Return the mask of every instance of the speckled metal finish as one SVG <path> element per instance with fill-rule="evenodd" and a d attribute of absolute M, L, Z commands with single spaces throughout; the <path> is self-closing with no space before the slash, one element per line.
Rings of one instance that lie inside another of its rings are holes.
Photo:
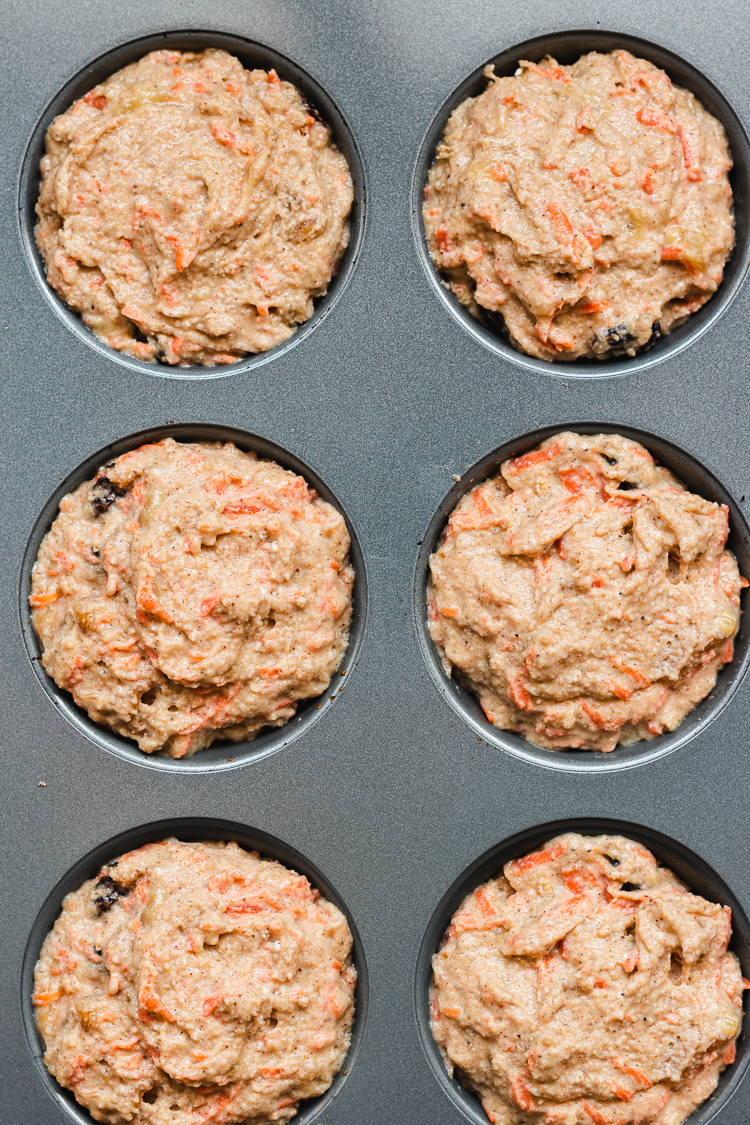
<path fill-rule="evenodd" d="M 92 1120 L 41 1076 L 27 990 L 36 952 L 62 896 L 107 856 L 177 825 L 182 836 L 229 834 L 299 865 L 339 900 L 357 928 L 361 978 L 355 1050 L 331 1093 L 299 1115 L 324 1125 L 451 1125 L 483 1119 L 477 1102 L 446 1080 L 426 1035 L 424 998 L 430 953 L 458 896 L 512 855 L 573 822 L 599 830 L 603 821 L 644 840 L 700 889 L 736 906 L 736 947 L 750 976 L 750 866 L 748 859 L 750 678 L 745 676 L 746 624 L 730 691 L 724 685 L 675 744 L 611 760 L 619 768 L 558 768 L 485 729 L 468 702 L 442 683 L 421 622 L 424 563 L 435 515 L 452 489 L 462 490 L 494 450 L 548 428 L 597 423 L 652 435 L 654 452 L 691 466 L 709 494 L 718 481 L 736 512 L 735 545 L 748 578 L 744 520 L 750 483 L 747 453 L 750 285 L 744 274 L 748 225 L 742 175 L 736 181 L 741 256 L 730 279 L 737 295 L 716 320 L 707 309 L 702 333 L 613 370 L 573 371 L 522 362 L 461 322 L 431 278 L 413 215 L 425 139 L 456 89 L 486 62 L 526 40 L 582 28 L 582 8 L 571 0 L 528 0 L 524 7 L 486 0 L 253 0 L 132 0 L 126 5 L 24 0 L 4 20 L 2 215 L 3 522 L 0 614 L 3 694 L 2 1084 L 0 1118 L 9 1125 L 61 1125 Z M 247 445 L 273 443 L 318 476 L 343 508 L 362 548 L 358 646 L 318 712 L 264 747 L 217 748 L 201 767 L 149 764 L 91 732 L 40 679 L 28 630 L 24 560 L 45 508 L 64 480 L 111 444 L 174 425 L 193 433 L 205 425 L 245 431 Z M 162 33 L 168 43 L 210 43 L 220 34 L 244 38 L 248 60 L 275 51 L 283 77 L 299 72 L 349 148 L 357 177 L 356 234 L 345 268 L 310 324 L 279 350 L 219 372 L 157 368 L 121 358 L 99 345 L 42 288 L 29 237 L 29 203 L 38 125 L 66 84 L 83 93 L 81 71 L 115 51 L 113 69 L 134 56 L 133 40 Z M 581 50 L 596 31 L 645 39 L 683 59 L 718 89 L 747 129 L 750 124 L 747 7 L 735 0 L 716 10 L 699 1 L 635 0 L 624 8 L 590 0 Z M 750 1121 L 749 1024 L 734 1066 L 690 1125 L 746 1125 Z"/>

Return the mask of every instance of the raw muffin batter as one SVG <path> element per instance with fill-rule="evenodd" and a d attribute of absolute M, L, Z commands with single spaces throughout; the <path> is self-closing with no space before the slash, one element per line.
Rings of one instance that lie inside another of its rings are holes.
<path fill-rule="evenodd" d="M 503 464 L 499 474 L 472 489 L 456 506 L 430 564 L 432 576 L 428 591 L 429 629 L 449 676 L 453 670 L 477 696 L 489 721 L 548 749 L 583 748 L 607 751 L 673 730 L 713 687 L 720 667 L 731 660 L 740 617 L 739 594 L 747 584 L 725 544 L 728 533 L 728 509 L 690 493 L 639 444 L 617 435 L 582 436 L 564 432 L 544 442 L 538 449 Z"/>
<path fill-rule="evenodd" d="M 688 91 L 674 86 L 664 72 L 620 49 L 609 54 L 589 53 L 568 67 L 546 57 L 539 65 L 523 60 L 514 77 L 495 78 L 491 66 L 484 71 L 491 83 L 479 97 L 467 99 L 452 114 L 429 175 L 423 213 L 430 253 L 459 300 L 474 314 L 502 326 L 517 349 L 547 361 L 630 354 L 674 328 L 706 302 L 717 287 L 734 242 L 732 196 L 727 174 L 732 164 L 724 129 Z"/>
<path fill-rule="evenodd" d="M 286 1123 L 296 1114 L 300 1099 L 319 1095 L 329 1087 L 349 1047 L 356 973 L 351 961 L 352 938 L 344 915 L 297 873 L 230 843 L 185 844 L 170 838 L 119 857 L 64 900 L 62 913 L 45 941 L 35 973 L 34 1003 L 48 1070 L 99 1121 L 120 1125 L 230 1125 L 235 1122 Z"/>
<path fill-rule="evenodd" d="M 331 140 L 330 132 L 296 88 L 270 71 L 246 71 L 235 57 L 216 49 L 198 54 L 164 50 L 153 52 L 101 83 L 54 120 L 47 133 L 36 234 L 50 284 L 107 345 L 134 357 L 173 364 L 227 364 L 280 343 L 313 313 L 313 298 L 324 294 L 348 241 L 352 184 L 347 163 Z"/>
<path fill-rule="evenodd" d="M 250 739 L 265 725 L 280 727 L 294 715 L 297 701 L 324 692 L 347 647 L 354 575 L 348 559 L 350 541 L 343 517 L 293 473 L 228 444 L 178 443 L 168 438 L 121 455 L 61 501 L 59 515 L 42 544 L 32 575 L 32 620 L 42 644 L 44 669 L 95 721 L 137 741 L 141 749 L 177 758 L 193 754 L 217 738 Z"/>
<path fill-rule="evenodd" d="M 731 910 L 693 894 L 643 847 L 620 836 L 585 837 L 570 832 L 551 841 L 541 850 L 507 864 L 503 874 L 470 893 L 454 916 L 441 948 L 433 959 L 432 1031 L 449 1069 L 479 1096 L 491 1123 L 505 1125 L 679 1125 L 714 1091 L 720 1072 L 733 1061 L 742 1018 L 742 991 L 747 986 L 734 953 L 726 951 L 731 934 Z"/>

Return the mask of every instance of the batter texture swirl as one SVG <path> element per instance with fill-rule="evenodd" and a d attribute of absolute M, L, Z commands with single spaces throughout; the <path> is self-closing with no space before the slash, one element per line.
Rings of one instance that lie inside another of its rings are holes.
<path fill-rule="evenodd" d="M 539 448 L 503 464 L 499 474 L 472 489 L 456 506 L 430 563 L 431 578 L 428 590 L 429 629 L 449 675 L 454 672 L 476 694 L 487 717 L 496 726 L 523 734 L 531 743 L 551 749 L 580 748 L 607 751 L 673 730 L 711 690 L 722 666 L 732 659 L 740 617 L 740 591 L 747 585 L 727 544 L 728 509 L 689 492 L 638 443 L 614 434 L 583 436 L 567 431 L 545 441 Z"/>
<path fill-rule="evenodd" d="M 423 213 L 430 253 L 457 297 L 476 316 L 496 322 L 519 350 L 541 359 L 566 361 L 634 353 L 669 332 L 702 306 L 717 289 L 734 242 L 732 195 L 727 175 L 732 164 L 724 129 L 687 90 L 674 86 L 665 72 L 621 49 L 607 54 L 592 52 L 567 67 L 548 57 L 539 64 L 523 60 L 515 76 L 497 78 L 488 66 L 489 87 L 478 97 L 465 100 L 451 115 L 428 178 Z"/>
<path fill-rule="evenodd" d="M 432 1031 L 449 1070 L 479 1096 L 492 1125 L 680 1125 L 715 1089 L 720 1072 L 735 1059 L 735 1043 L 741 1027 L 744 981 L 736 956 L 727 950 L 731 932 L 731 911 L 691 892 L 645 848 L 620 836 L 585 837 L 571 832 L 549 841 L 543 849 L 506 864 L 504 874 L 479 887 L 462 902 L 433 961 L 431 1000 Z"/>
<path fill-rule="evenodd" d="M 332 142 L 330 132 L 292 84 L 280 80 L 274 71 L 246 71 L 238 60 L 220 49 L 194 53 L 163 50 L 152 53 L 101 83 L 54 120 L 47 133 L 36 233 L 50 284 L 98 337 L 114 349 L 140 359 L 180 365 L 231 364 L 246 354 L 265 351 L 289 337 L 313 312 L 313 299 L 325 293 L 348 241 L 353 188 L 347 162 Z"/>
<path fill-rule="evenodd" d="M 34 1003 L 48 1070 L 99 1121 L 114 1125 L 228 1125 L 238 1122 L 284 1125 L 296 1114 L 300 1100 L 324 1093 L 342 1064 L 350 1042 L 356 972 L 351 961 L 352 938 L 344 915 L 297 873 L 228 842 L 186 844 L 171 838 L 120 856 L 65 899 L 62 912 L 45 941 L 35 973 Z"/>
<path fill-rule="evenodd" d="M 135 740 L 146 754 L 158 751 L 175 758 L 194 754 L 219 737 L 237 741 L 252 738 L 263 726 L 280 727 L 294 715 L 298 701 L 324 692 L 347 647 L 354 573 L 349 563 L 349 537 L 343 516 L 313 491 L 302 477 L 229 444 L 179 443 L 170 438 L 135 449 L 117 458 L 61 501 L 59 514 L 42 544 L 32 573 L 31 618 L 42 644 L 44 669 L 97 722 Z"/>

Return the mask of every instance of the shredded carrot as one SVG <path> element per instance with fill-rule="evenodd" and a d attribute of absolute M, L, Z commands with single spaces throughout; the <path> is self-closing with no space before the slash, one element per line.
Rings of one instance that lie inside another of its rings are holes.
<path fill-rule="evenodd" d="M 603 730 L 615 730 L 622 726 L 625 721 L 624 719 L 609 719 L 600 711 L 592 706 L 584 699 L 580 699 L 579 702 L 582 709 L 598 729 Z"/>
<path fill-rule="evenodd" d="M 210 1015 L 214 1010 L 222 1001 L 225 998 L 223 992 L 218 991 L 205 999 L 202 1006 L 202 1014 L 206 1016 Z"/>
<path fill-rule="evenodd" d="M 222 595 L 219 591 L 215 591 L 201 602 L 200 613 L 200 617 L 203 618 L 207 617 L 212 611 L 222 600 Z"/>
<path fill-rule="evenodd" d="M 542 77 L 568 84 L 571 82 L 571 78 L 559 67 L 551 67 L 541 68 L 537 63 L 527 61 L 525 65 L 528 71 Z"/>
<path fill-rule="evenodd" d="M 608 1081 L 615 1095 L 625 1101 L 631 1101 L 634 1095 L 634 1092 L 615 1080 L 610 1078 Z"/>
<path fill-rule="evenodd" d="M 589 228 L 583 231 L 583 235 L 594 249 L 598 249 L 602 244 L 603 240 L 599 232 L 592 228 Z"/>
<path fill-rule="evenodd" d="M 615 1067 L 634 1079 L 643 1089 L 649 1089 L 652 1085 L 651 1080 L 641 1071 L 633 1067 L 626 1064 L 621 1058 L 614 1057 L 610 1060 Z"/>
<path fill-rule="evenodd" d="M 584 1110 L 591 1119 L 596 1125 L 610 1125 L 609 1118 L 587 1101 L 582 1100 L 581 1105 Z"/>
<path fill-rule="evenodd" d="M 506 471 L 515 474 L 522 472 L 526 469 L 554 459 L 561 452 L 558 443 L 554 443 L 545 449 L 540 449 L 511 460 L 506 464 Z"/>
<path fill-rule="evenodd" d="M 553 200 L 548 203 L 547 208 L 548 213 L 564 245 L 571 246 L 573 242 L 574 234 L 574 229 L 566 213 L 558 202 Z"/>
<path fill-rule="evenodd" d="M 514 874 L 520 874 L 534 869 L 545 864 L 553 862 L 565 853 L 566 849 L 566 844 L 559 842 L 552 847 L 546 850 L 537 851 L 512 862 L 509 866 Z"/>
<path fill-rule="evenodd" d="M 677 130 L 677 126 L 673 120 L 662 113 L 647 107 L 640 107 L 636 112 L 636 117 L 639 122 L 647 126 L 660 128 L 670 133 L 675 133 Z"/>
<path fill-rule="evenodd" d="M 59 589 L 53 592 L 44 594 L 34 594 L 29 597 L 29 604 L 34 608 L 43 607 L 52 604 L 59 599 L 61 595 Z"/>
<path fill-rule="evenodd" d="M 678 260 L 681 256 L 683 252 L 682 247 L 673 246 L 665 247 L 662 248 L 661 255 L 661 259 L 669 261 L 674 260 Z"/>
<path fill-rule="evenodd" d="M 491 178 L 497 182 L 505 182 L 507 179 L 507 175 L 503 167 L 499 164 L 494 164 L 489 168 Z"/>
<path fill-rule="evenodd" d="M 534 706 L 532 698 L 520 678 L 517 677 L 508 681 L 509 691 L 513 701 L 521 710 L 533 710 Z"/>
<path fill-rule="evenodd" d="M 642 188 L 645 194 L 652 195 L 654 190 L 653 183 L 653 176 L 651 172 L 647 172 L 644 177 Z"/>
<path fill-rule="evenodd" d="M 476 900 L 482 914 L 486 917 L 490 917 L 494 912 L 494 907 L 487 895 L 486 890 L 481 886 L 477 891 L 475 895 Z"/>
<path fill-rule="evenodd" d="M 702 180 L 699 161 L 697 141 L 694 135 L 688 130 L 681 126 L 678 134 L 683 154 L 683 159 L 688 181 L 697 182 Z"/>
<path fill-rule="evenodd" d="M 533 1112 L 536 1107 L 527 1086 L 519 1076 L 514 1075 L 510 1081 L 510 1092 L 513 1099 L 520 1108 L 528 1112 Z"/>
<path fill-rule="evenodd" d="M 137 593 L 136 600 L 141 609 L 157 617 L 169 624 L 174 624 L 173 617 L 163 608 L 154 595 L 152 590 L 153 580 L 153 576 L 147 575 L 144 579 L 140 588 Z"/>
<path fill-rule="evenodd" d="M 473 495 L 473 499 L 474 505 L 481 515 L 486 517 L 492 514 L 492 510 L 490 504 L 488 503 L 486 495 L 482 489 L 480 488 L 474 490 Z"/>
<path fill-rule="evenodd" d="M 56 1002 L 63 996 L 63 989 L 59 988 L 51 992 L 43 993 L 35 993 L 32 997 L 32 1003 L 37 1007 L 44 1007 Z"/>
<path fill-rule="evenodd" d="M 84 96 L 83 101 L 87 104 L 101 111 L 106 107 L 106 97 L 103 95 L 95 95 L 93 91 L 90 91 Z"/>
<path fill-rule="evenodd" d="M 254 145 L 243 138 L 238 136 L 224 124 L 219 122 L 213 122 L 210 127 L 211 132 L 215 140 L 220 143 L 236 149 L 240 152 L 248 156 L 254 155 Z"/>
<path fill-rule="evenodd" d="M 590 314 L 604 311 L 610 307 L 609 301 L 604 300 L 596 300 L 592 301 L 588 301 L 580 307 L 580 312 L 584 314 Z"/>
<path fill-rule="evenodd" d="M 444 227 L 439 227 L 436 232 L 436 237 L 439 249 L 441 253 L 449 253 L 453 248 L 447 229 Z"/>
<path fill-rule="evenodd" d="M 166 1007 L 156 993 L 153 987 L 155 977 L 151 974 L 141 988 L 138 996 L 139 1004 L 138 1016 L 147 1023 L 149 1019 L 149 1012 L 162 1016 L 167 1022 L 176 1022 L 175 1017 Z"/>

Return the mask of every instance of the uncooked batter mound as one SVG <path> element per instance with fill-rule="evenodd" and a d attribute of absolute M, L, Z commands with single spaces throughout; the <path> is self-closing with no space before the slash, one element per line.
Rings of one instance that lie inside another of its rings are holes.
<path fill-rule="evenodd" d="M 123 454 L 61 501 L 59 515 L 42 544 L 32 575 L 32 620 L 43 647 L 44 670 L 97 722 L 137 741 L 142 750 L 179 758 L 207 747 L 216 737 L 238 741 L 252 738 L 264 726 L 280 727 L 294 715 L 298 701 L 324 692 L 347 647 L 354 574 L 349 562 L 350 539 L 342 515 L 314 492 L 300 476 L 228 444 L 183 444 L 167 439 Z"/>
<path fill-rule="evenodd" d="M 717 289 L 734 241 L 732 196 L 727 174 L 732 165 L 724 129 L 689 92 L 673 85 L 665 72 L 619 49 L 607 55 L 592 52 L 566 67 L 547 56 L 539 65 L 523 60 L 514 77 L 495 78 L 492 66 L 484 71 L 491 83 L 479 97 L 467 99 L 452 113 L 425 188 L 424 220 L 431 257 L 460 301 L 476 316 L 502 327 L 518 350 L 548 361 L 632 354 L 677 326 L 704 304 Z"/>
<path fill-rule="evenodd" d="M 351 962 L 352 939 L 345 916 L 297 873 L 228 842 L 188 844 L 170 838 L 121 856 L 64 900 L 63 911 L 45 941 L 35 973 L 34 1003 L 48 1070 L 98 1120 L 113 1125 L 215 1125 L 286 1123 L 296 1114 L 300 1100 L 322 1094 L 329 1087 L 349 1048 L 356 972 Z"/>
<path fill-rule="evenodd" d="M 429 629 L 449 676 L 453 671 L 476 694 L 488 721 L 549 749 L 581 748 L 608 751 L 673 730 L 711 690 L 722 666 L 731 660 L 740 618 L 740 590 L 748 584 L 725 545 L 728 533 L 728 509 L 690 493 L 639 444 L 617 435 L 582 436 L 561 432 L 531 452 L 503 464 L 499 474 L 472 489 L 456 506 L 430 563 L 432 577 L 428 591 Z"/>
<path fill-rule="evenodd" d="M 507 864 L 503 875 L 481 886 L 462 902 L 433 961 L 434 978 L 431 993 L 432 1031 L 450 1071 L 476 1093 L 493 1125 L 680 1125 L 715 1089 L 720 1072 L 733 1061 L 742 1019 L 742 991 L 747 986 L 734 953 L 726 951 L 731 934 L 731 910 L 693 894 L 643 847 L 620 836 L 585 837 L 571 833 L 552 839 L 544 849 Z"/>
<path fill-rule="evenodd" d="M 352 184 L 347 162 L 332 142 L 330 132 L 292 84 L 280 81 L 275 71 L 246 71 L 235 57 L 216 49 L 198 54 L 164 50 L 153 52 L 101 83 L 54 120 L 47 133 L 36 235 L 51 285 L 97 336 L 114 349 L 143 360 L 182 365 L 231 364 L 248 353 L 263 352 L 289 337 L 313 312 L 313 299 L 325 293 L 348 241 Z"/>

